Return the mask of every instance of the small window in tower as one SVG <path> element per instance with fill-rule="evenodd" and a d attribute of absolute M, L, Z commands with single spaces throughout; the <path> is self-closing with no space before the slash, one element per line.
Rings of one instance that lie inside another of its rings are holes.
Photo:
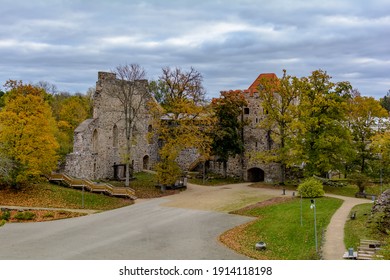
<path fill-rule="evenodd" d="M 244 109 L 244 114 L 249 114 L 249 109 L 250 108 L 246 107 Z"/>

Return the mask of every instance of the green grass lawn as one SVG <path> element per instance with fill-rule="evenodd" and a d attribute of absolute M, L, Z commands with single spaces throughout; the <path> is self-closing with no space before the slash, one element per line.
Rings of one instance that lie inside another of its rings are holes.
<path fill-rule="evenodd" d="M 330 193 L 332 194 L 346 196 L 350 197 L 354 197 L 356 192 L 358 192 L 358 188 L 357 186 L 348 184 L 348 185 L 341 187 L 337 187 L 325 186 L 324 189 L 326 193 Z M 370 184 L 370 185 L 366 187 L 366 193 L 368 194 L 372 194 L 376 196 L 380 195 L 380 188 L 381 190 L 380 184 Z M 390 185 L 388 184 L 382 186 L 382 191 L 385 191 L 386 189 L 390 189 Z"/>
<path fill-rule="evenodd" d="M 388 260 L 390 259 L 390 236 L 383 233 L 379 231 L 371 221 L 371 215 L 372 203 L 368 203 L 355 206 L 351 211 L 356 211 L 356 218 L 353 220 L 348 220 L 345 225 L 344 232 L 344 241 L 346 248 L 354 248 L 354 250 L 357 250 L 361 239 L 376 240 L 383 242 L 384 246 L 381 246 L 381 251 L 380 253 L 383 257 L 383 259 Z"/>
<path fill-rule="evenodd" d="M 296 260 L 306 260 L 319 258 L 315 251 L 314 224 L 314 213 L 310 206 L 310 199 L 303 199 L 302 204 L 302 217 L 303 225 L 301 227 L 301 203 L 299 197 L 291 201 L 274 205 L 242 211 L 237 211 L 238 214 L 259 217 L 256 221 L 250 223 L 231 230 L 223 234 L 220 239 L 225 244 L 235 250 L 250 257 L 257 259 L 266 259 L 281 260 L 285 259 Z M 324 197 L 316 199 L 316 211 L 318 244 L 321 245 L 323 231 L 328 225 L 333 214 L 341 206 L 342 201 L 338 199 Z M 261 240 L 267 244 L 267 249 L 263 251 L 256 251 L 254 245 Z"/>
<path fill-rule="evenodd" d="M 345 225 L 344 231 L 345 235 L 344 237 L 344 241 L 346 248 L 353 248 L 356 250 L 360 243 L 360 239 L 370 239 L 368 240 L 379 238 L 375 234 L 373 230 L 368 226 L 367 222 L 370 216 L 371 211 L 373 203 L 366 203 L 368 204 L 363 204 L 355 206 L 351 211 L 356 211 L 356 218 L 353 220 L 348 220 Z"/>
<path fill-rule="evenodd" d="M 324 186 L 324 189 L 325 193 L 333 194 L 338 195 L 350 197 L 355 197 L 356 192 L 358 192 L 358 187 L 354 185 L 348 184 L 342 187 Z M 293 191 L 297 189 L 297 185 L 289 185 L 281 186 L 273 184 L 269 184 L 262 182 L 260 183 L 255 183 L 251 186 L 253 187 L 260 188 L 273 188 L 282 190 L 284 188 L 287 190 L 291 190 Z M 366 187 L 366 193 L 369 194 L 373 194 L 377 197 L 380 193 L 380 188 L 381 190 L 380 184 L 371 184 Z M 383 184 L 382 187 L 382 191 L 385 191 L 386 189 L 390 189 L 390 185 L 388 184 Z M 371 200 L 371 197 L 367 197 L 368 200 Z"/>

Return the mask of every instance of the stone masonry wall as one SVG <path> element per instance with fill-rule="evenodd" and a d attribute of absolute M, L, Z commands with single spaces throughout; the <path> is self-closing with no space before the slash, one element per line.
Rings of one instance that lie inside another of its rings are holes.
<path fill-rule="evenodd" d="M 125 162 L 126 154 L 126 144 L 124 110 L 120 101 L 115 94 L 121 90 L 122 81 L 118 80 L 114 73 L 99 72 L 96 87 L 96 92 L 93 98 L 93 119 L 86 120 L 75 130 L 74 137 L 74 149 L 72 154 L 68 155 L 65 171 L 73 176 L 82 178 L 97 179 L 114 178 L 114 164 L 120 164 Z M 141 103 L 139 115 L 134 124 L 133 143 L 130 158 L 135 172 L 145 169 L 151 169 L 157 161 L 157 145 L 156 141 L 150 141 L 148 134 L 151 129 L 151 117 L 148 111 L 148 104 L 153 98 L 141 99 L 140 95 L 147 96 L 148 84 L 146 80 L 139 80 L 132 84 L 128 82 L 125 86 L 134 86 L 136 93 L 134 97 L 133 104 Z"/>

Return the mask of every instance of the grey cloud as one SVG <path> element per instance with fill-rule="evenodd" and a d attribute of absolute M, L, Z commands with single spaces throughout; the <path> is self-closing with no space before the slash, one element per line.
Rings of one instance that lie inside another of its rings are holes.
<path fill-rule="evenodd" d="M 390 87 L 389 68 L 390 19 L 387 14 L 390 9 L 390 4 L 381 0 L 369 1 L 295 1 L 293 6 L 289 0 L 270 1 L 266 3 L 262 1 L 105 1 L 13 1 L 3 0 L 4 13 L 0 26 L 0 82 L 5 82 L 9 77 L 31 81 L 48 80 L 69 91 L 84 91 L 95 83 L 98 70 L 109 70 L 119 64 L 136 62 L 145 67 L 150 78 L 156 79 L 164 66 L 196 67 L 204 75 L 204 84 L 210 96 L 216 96 L 222 90 L 248 87 L 260 72 L 274 72 L 280 76 L 284 67 L 291 75 L 304 76 L 319 68 L 326 70 L 336 81 L 348 79 L 366 95 L 373 95 L 378 98 L 384 95 Z"/>

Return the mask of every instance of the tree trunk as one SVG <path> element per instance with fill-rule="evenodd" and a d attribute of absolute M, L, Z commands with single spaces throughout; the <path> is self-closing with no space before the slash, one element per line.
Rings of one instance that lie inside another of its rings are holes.
<path fill-rule="evenodd" d="M 133 131 L 133 127 L 131 122 L 130 121 L 127 128 L 128 132 L 126 144 L 127 151 L 126 160 L 126 171 L 125 178 L 126 176 L 125 183 L 125 187 L 129 187 L 130 183 L 130 168 L 132 149 L 132 145 Z"/>
<path fill-rule="evenodd" d="M 285 185 L 285 180 L 286 168 L 286 164 L 282 163 L 281 164 L 281 185 Z"/>

